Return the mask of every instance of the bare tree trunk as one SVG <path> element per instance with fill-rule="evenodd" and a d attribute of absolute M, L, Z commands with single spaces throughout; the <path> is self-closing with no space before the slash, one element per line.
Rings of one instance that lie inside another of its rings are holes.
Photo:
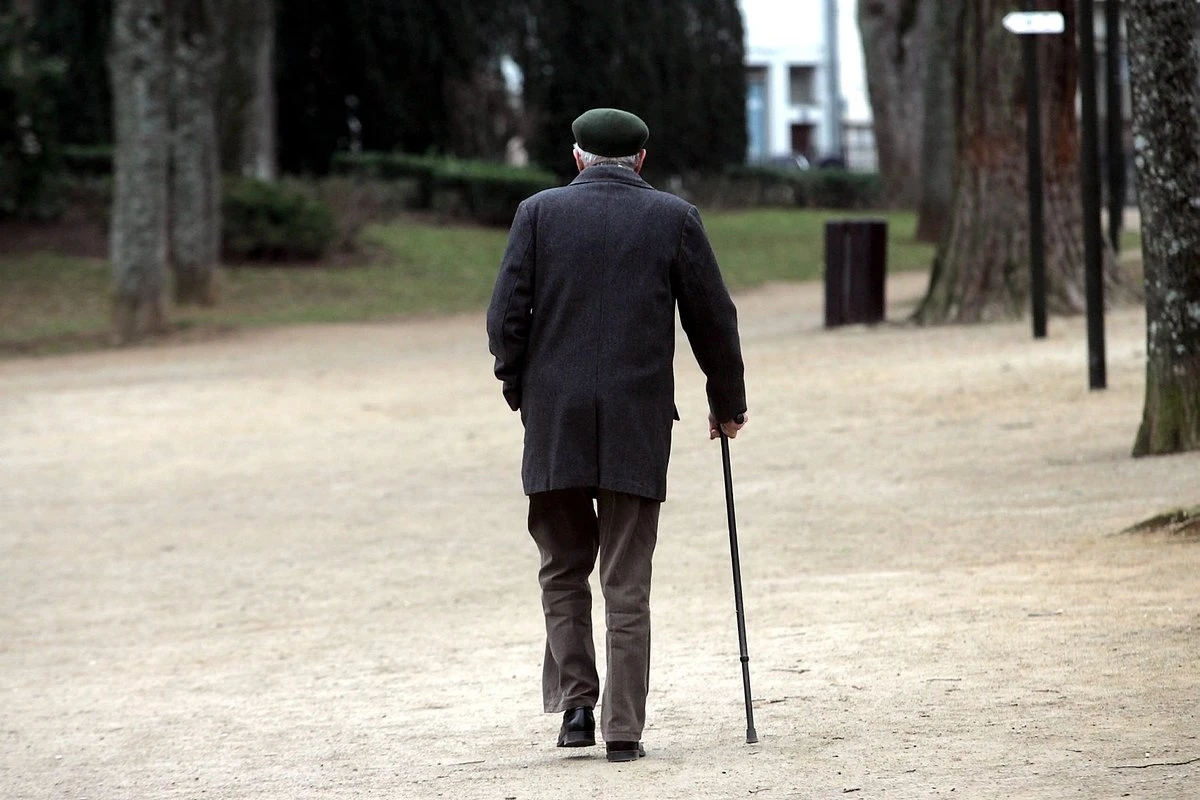
<path fill-rule="evenodd" d="M 862 40 L 875 137 L 885 200 L 906 207 L 915 207 L 920 197 L 921 175 L 922 128 L 924 120 L 925 50 L 931 19 L 931 3 L 927 0 L 860 0 L 858 7 L 858 22 Z"/>
<path fill-rule="evenodd" d="M 274 71 L 276 16 L 274 0 L 258 0 L 254 5 L 256 13 L 253 25 L 255 37 L 253 78 L 255 90 L 253 100 L 247 114 L 242 161 L 242 174 L 266 181 L 274 181 L 278 176 L 276 145 L 276 112 Z"/>
<path fill-rule="evenodd" d="M 918 218 L 915 237 L 922 242 L 939 243 L 945 233 L 953 206 L 955 181 L 956 130 L 955 113 L 955 75 L 961 71 L 957 59 L 962 55 L 959 46 L 962 22 L 962 7 L 958 0 L 924 0 L 930 8 L 925 53 L 924 113 L 921 130 Z"/>
<path fill-rule="evenodd" d="M 215 277 L 220 255 L 221 229 L 221 179 L 215 103 L 221 58 L 220 9 L 216 0 L 172 0 L 170 5 L 172 36 L 172 141 L 170 204 L 171 258 L 175 276 L 176 303 L 210 305 L 215 302 Z"/>
<path fill-rule="evenodd" d="M 1126 0 L 1126 13 L 1139 210 L 1141 214 L 1147 326 L 1147 371 L 1143 417 L 1132 452 L 1136 457 L 1200 449 L 1200 193 L 1200 57 L 1197 53 L 1195 30 L 1200 29 L 1200 6 L 1193 0 Z"/>
<path fill-rule="evenodd" d="M 519 131 L 519 116 L 510 105 L 508 90 L 498 65 L 483 65 L 467 78 L 448 78 L 445 91 L 451 152 L 460 157 L 486 159 L 500 161 L 505 157 L 508 143 Z"/>
<path fill-rule="evenodd" d="M 973 322 L 1021 316 L 1029 300 L 1029 235 L 1025 141 L 1026 105 L 1019 42 L 998 23 L 1005 13 L 1024 5 L 1014 0 L 969 0 L 965 3 L 958 84 L 957 185 L 949 229 L 939 247 L 927 295 L 915 316 L 924 323 Z M 1075 106 L 1078 64 L 1074 38 L 1076 15 L 1074 0 L 1057 0 L 1049 5 L 1065 14 L 1066 28 L 1064 35 L 1038 37 L 1043 129 L 1047 309 L 1054 314 L 1075 314 L 1084 308 L 1084 269 L 1081 201 L 1078 189 L 1078 129 Z M 1104 252 L 1106 279 L 1111 296 L 1126 295 L 1110 249 Z"/>
<path fill-rule="evenodd" d="M 243 0 L 227 3 L 227 32 L 224 37 L 226 58 L 221 79 L 220 123 L 222 142 L 222 160 L 226 171 L 271 182 L 278 177 L 276 142 L 276 108 L 274 70 L 276 10 L 274 0 Z"/>
<path fill-rule="evenodd" d="M 131 342 L 145 332 L 164 332 L 167 326 L 164 305 L 167 254 L 168 74 L 163 0 L 115 0 L 113 11 L 112 45 L 109 62 L 114 104 L 114 127 L 116 143 L 114 158 L 114 192 L 110 246 L 114 278 L 114 338 L 117 343 Z"/>

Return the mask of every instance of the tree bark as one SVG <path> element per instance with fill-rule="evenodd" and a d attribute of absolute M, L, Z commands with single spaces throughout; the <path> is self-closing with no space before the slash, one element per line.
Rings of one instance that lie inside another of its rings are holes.
<path fill-rule="evenodd" d="M 956 138 L 954 77 L 959 71 L 957 60 L 961 54 L 959 47 L 963 8 L 957 0 L 924 0 L 930 8 L 925 50 L 924 111 L 921 127 L 918 217 L 915 236 L 919 241 L 936 244 L 941 241 L 951 214 L 954 199 Z"/>
<path fill-rule="evenodd" d="M 275 0 L 246 0 L 226 3 L 226 32 L 223 38 L 226 59 L 221 72 L 221 93 L 219 115 L 223 165 L 227 172 L 272 182 L 278 178 L 276 137 L 275 57 L 276 35 Z"/>
<path fill-rule="evenodd" d="M 175 301 L 180 304 L 212 305 L 215 301 L 215 277 L 220 255 L 221 229 L 221 179 L 215 103 L 221 60 L 220 9 L 216 0 L 173 0 L 170 4 L 172 42 L 172 141 L 170 202 L 171 261 L 175 278 Z"/>
<path fill-rule="evenodd" d="M 1200 6 L 1193 0 L 1126 0 L 1126 11 L 1135 157 L 1138 174 L 1138 199 L 1141 216 L 1147 328 L 1147 369 L 1143 418 L 1132 450 L 1135 457 L 1200 449 L 1200 64 L 1195 33 L 1200 27 Z"/>
<path fill-rule="evenodd" d="M 1019 41 L 999 24 L 1005 13 L 1025 5 L 1014 0 L 970 0 L 963 4 L 963 34 L 956 78 L 957 182 L 952 213 L 932 270 L 929 291 L 914 317 L 923 323 L 976 322 L 1021 316 L 1029 301 L 1029 231 L 1025 137 L 1026 101 Z M 1047 278 L 1047 308 L 1051 313 L 1074 314 L 1084 309 L 1084 267 L 1078 163 L 1078 129 L 1075 106 L 1078 64 L 1074 38 L 1076 15 L 1074 0 L 1060 0 L 1044 4 L 1062 12 L 1066 20 L 1066 32 L 1059 36 L 1038 36 L 1043 130 L 1045 255 Z M 1110 249 L 1104 252 L 1106 282 L 1111 296 L 1125 293 Z"/>
<path fill-rule="evenodd" d="M 449 78 L 446 83 L 446 94 L 450 152 L 460 157 L 499 161 L 504 159 L 509 141 L 520 132 L 520 119 L 510 102 L 508 91 L 498 65 L 484 65 L 467 78 Z"/>
<path fill-rule="evenodd" d="M 134 340 L 146 332 L 163 332 L 166 328 L 164 294 L 167 258 L 168 73 L 163 0 L 118 0 L 114 3 L 112 41 L 109 63 L 114 100 L 114 190 L 110 244 L 114 281 L 114 340 L 119 344 Z"/>
<path fill-rule="evenodd" d="M 922 131 L 925 112 L 926 45 L 932 16 L 932 4 L 927 0 L 860 0 L 858 7 L 858 23 L 862 40 L 875 138 L 885 201 L 907 207 L 915 207 L 920 199 L 922 152 Z"/>

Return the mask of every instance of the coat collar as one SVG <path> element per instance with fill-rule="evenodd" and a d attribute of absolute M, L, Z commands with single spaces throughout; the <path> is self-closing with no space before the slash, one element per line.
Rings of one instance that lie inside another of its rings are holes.
<path fill-rule="evenodd" d="M 598 182 L 617 182 L 649 189 L 654 188 L 636 172 L 629 168 L 611 164 L 599 164 L 585 169 L 577 175 L 570 185 Z"/>

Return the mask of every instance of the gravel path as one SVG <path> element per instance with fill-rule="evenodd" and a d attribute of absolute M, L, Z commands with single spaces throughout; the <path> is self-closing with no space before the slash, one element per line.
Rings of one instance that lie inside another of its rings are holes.
<path fill-rule="evenodd" d="M 519 482 L 520 425 L 499 398 L 479 316 L 390 324 L 276 329 L 202 343 L 0 363 L 0 796 L 7 798 L 651 798 L 1189 798 L 1200 796 L 1200 632 L 1200 546 L 1156 536 L 1113 535 L 1154 512 L 1200 501 L 1200 453 L 1135 461 L 1128 456 L 1141 410 L 1144 328 L 1138 308 L 1108 315 L 1109 390 L 1088 392 L 1083 319 L 1051 319 L 1049 340 L 1033 343 L 1026 323 L 926 330 L 897 325 L 822 331 L 819 285 L 774 286 L 740 297 L 752 422 L 733 447 L 759 745 L 746 746 L 718 445 L 706 441 L 701 377 L 681 344 L 679 402 L 681 412 L 656 564 L 655 647 L 645 761 L 610 766 L 599 748 L 566 752 L 553 747 L 558 719 L 540 713 L 541 617 Z M 899 320 L 923 288 L 923 278 L 891 280 L 889 318 Z"/>

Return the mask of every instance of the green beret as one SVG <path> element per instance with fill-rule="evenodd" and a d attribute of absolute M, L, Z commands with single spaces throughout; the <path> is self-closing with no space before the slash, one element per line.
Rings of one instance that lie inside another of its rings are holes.
<path fill-rule="evenodd" d="M 595 108 L 585 112 L 572 122 L 572 131 L 581 150 L 601 156 L 616 157 L 635 155 L 641 151 L 649 135 L 649 130 L 644 121 L 634 114 L 614 108 Z"/>

